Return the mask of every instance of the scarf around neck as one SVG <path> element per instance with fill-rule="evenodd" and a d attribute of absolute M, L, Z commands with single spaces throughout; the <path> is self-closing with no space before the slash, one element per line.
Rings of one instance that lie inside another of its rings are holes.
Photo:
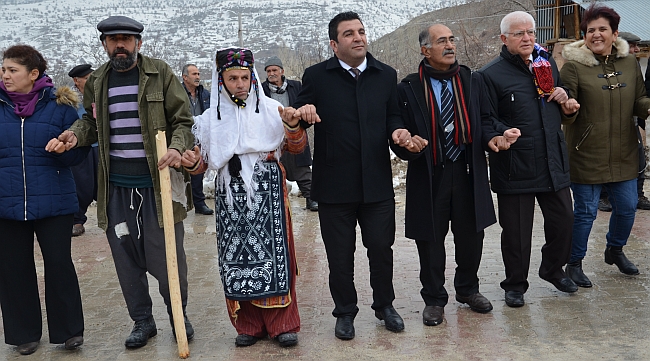
<path fill-rule="evenodd" d="M 3 82 L 0 82 L 0 87 L 6 92 L 8 96 L 14 104 L 14 113 L 20 117 L 26 117 L 31 116 L 34 112 L 37 101 L 38 103 L 40 91 L 45 88 L 54 86 L 51 79 L 46 75 L 45 75 L 35 81 L 32 89 L 27 93 L 20 93 L 7 90 Z"/>
<path fill-rule="evenodd" d="M 419 65 L 419 74 L 420 80 L 423 84 L 424 93 L 432 125 L 432 134 L 431 138 L 434 160 L 434 164 L 438 164 L 442 159 L 442 154 L 438 154 L 438 140 L 436 119 L 435 98 L 431 83 L 431 78 L 438 80 L 451 80 L 453 90 L 454 108 L 454 129 L 456 129 L 454 137 L 455 145 L 468 144 L 472 142 L 470 121 L 469 117 L 462 84 L 459 73 L 460 67 L 457 61 L 446 71 L 437 70 L 430 66 L 424 58 Z"/>
<path fill-rule="evenodd" d="M 278 94 L 282 94 L 286 92 L 286 87 L 287 89 L 288 82 L 286 81 L 284 76 L 282 76 L 282 80 L 283 82 L 282 86 L 279 87 L 269 82 L 269 87 L 270 91 Z"/>

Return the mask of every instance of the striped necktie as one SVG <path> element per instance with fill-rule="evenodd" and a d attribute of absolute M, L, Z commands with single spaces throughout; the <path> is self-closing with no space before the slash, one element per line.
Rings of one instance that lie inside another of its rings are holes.
<path fill-rule="evenodd" d="M 445 156 L 452 161 L 456 161 L 460 153 L 460 147 L 454 143 L 454 137 L 455 133 L 454 124 L 454 112 L 453 97 L 447 86 L 447 80 L 440 80 L 442 86 L 440 112 L 441 118 L 443 122 L 443 126 L 445 137 Z"/>
<path fill-rule="evenodd" d="M 350 68 L 349 70 L 353 73 L 355 81 L 356 80 L 358 80 L 358 78 L 361 72 L 358 68 Z"/>

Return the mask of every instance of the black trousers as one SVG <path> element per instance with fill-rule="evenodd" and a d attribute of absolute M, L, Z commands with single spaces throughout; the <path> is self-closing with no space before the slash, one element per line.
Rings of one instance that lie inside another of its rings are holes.
<path fill-rule="evenodd" d="M 98 151 L 97 147 L 92 147 L 85 159 L 79 164 L 71 168 L 75 182 L 77 197 L 79 205 L 79 209 L 74 215 L 74 224 L 84 224 L 87 220 L 86 213 L 88 208 L 92 201 L 97 199 L 97 180 L 98 158 Z"/>
<path fill-rule="evenodd" d="M 354 283 L 354 254 L 356 247 L 356 229 L 357 221 L 361 229 L 362 243 L 367 250 L 370 272 L 370 283 L 373 290 L 373 301 L 372 308 L 377 311 L 390 306 L 395 297 L 392 280 L 393 276 L 393 258 L 392 247 L 395 237 L 395 202 L 393 198 L 375 203 L 353 203 L 335 204 L 319 202 L 319 217 L 322 236 L 326 250 L 329 267 L 329 283 L 331 294 L 335 304 L 335 308 L 332 314 L 336 317 L 347 315 L 355 316 L 359 310 L 357 306 L 357 295 Z"/>
<path fill-rule="evenodd" d="M 448 301 L 448 294 L 444 287 L 445 279 L 446 255 L 444 242 L 451 223 L 451 230 L 454 236 L 456 269 L 454 280 L 454 286 L 457 293 L 464 296 L 468 296 L 479 292 L 479 282 L 477 274 L 481 259 L 484 235 L 483 231 L 477 232 L 474 202 L 473 189 L 466 164 L 460 157 L 456 162 L 446 161 L 444 165 L 436 166 L 433 179 L 433 213 L 434 231 L 433 240 L 416 240 L 420 262 L 420 280 L 422 284 L 421 295 L 427 306 L 439 306 L 444 307 Z"/>
<path fill-rule="evenodd" d="M 286 173 L 286 179 L 292 181 L 296 181 L 301 192 L 304 198 L 310 198 L 312 174 L 310 166 L 300 166 L 296 165 L 296 155 L 288 152 L 282 152 L 281 161 Z"/>
<path fill-rule="evenodd" d="M 191 175 L 191 185 L 193 202 L 195 209 L 199 205 L 205 204 L 205 196 L 203 190 L 203 185 L 204 173 L 196 175 Z"/>
<path fill-rule="evenodd" d="M 542 247 L 542 260 L 539 270 L 539 276 L 545 280 L 559 279 L 566 276 L 562 268 L 570 259 L 573 222 L 573 212 L 570 188 L 566 187 L 556 192 L 548 192 L 517 194 L 498 194 L 499 222 L 502 228 L 501 241 L 502 254 L 505 267 L 506 279 L 499 284 L 506 292 L 511 290 L 526 292 L 529 286 L 527 278 L 530 265 L 531 245 L 535 200 L 536 198 L 544 218 L 544 231 L 546 243 Z"/>
<path fill-rule="evenodd" d="M 71 230 L 73 219 L 73 214 L 30 221 L 20 221 L 0 219 L 0 302 L 6 344 L 18 345 L 30 342 L 39 341 L 42 335 L 42 316 L 34 257 L 34 233 L 39 244 L 44 261 L 45 279 L 45 300 L 50 343 L 61 344 L 71 337 L 83 335 L 84 325 L 81 298 L 77 275 L 71 257 Z"/>
<path fill-rule="evenodd" d="M 154 188 L 139 188 L 135 189 L 111 186 L 107 211 L 109 225 L 106 232 L 111 250 L 122 292 L 131 318 L 135 321 L 146 319 L 152 315 L 152 300 L 149 294 L 149 286 L 147 276 L 147 271 L 157 279 L 160 293 L 167 307 L 168 314 L 172 315 L 166 259 L 164 229 L 159 226 L 154 193 Z M 186 307 L 188 290 L 186 257 L 183 246 L 184 234 L 183 222 L 179 222 L 174 225 L 176 243 L 177 261 L 182 304 L 184 312 Z"/>

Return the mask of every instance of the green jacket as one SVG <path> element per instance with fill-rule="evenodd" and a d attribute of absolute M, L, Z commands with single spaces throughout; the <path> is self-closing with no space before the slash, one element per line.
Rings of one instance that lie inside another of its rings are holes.
<path fill-rule="evenodd" d="M 580 109 L 575 120 L 566 122 L 565 133 L 569 151 L 570 174 L 571 182 L 585 184 L 599 184 L 624 181 L 638 178 L 638 140 L 633 116 L 647 118 L 650 105 L 650 98 L 647 97 L 643 79 L 639 65 L 634 56 L 629 56 L 629 44 L 620 38 L 614 44 L 613 55 L 603 56 L 594 54 L 584 45 L 584 41 L 575 42 L 564 47 L 562 54 L 567 61 L 562 68 L 560 75 L 565 87 L 569 89 L 570 95 L 580 103 Z"/>
<path fill-rule="evenodd" d="M 185 150 L 193 148 L 194 138 L 191 132 L 193 121 L 190 111 L 189 100 L 182 86 L 169 66 L 161 60 L 138 55 L 139 83 L 138 99 L 143 141 L 150 172 L 152 176 L 156 198 L 156 203 L 159 225 L 163 226 L 159 176 L 157 168 L 158 159 L 155 136 L 158 130 L 165 131 L 168 147 L 178 150 L 182 154 Z M 110 133 L 107 88 L 110 63 L 107 62 L 92 73 L 85 86 L 84 97 L 84 107 L 87 113 L 68 129 L 74 132 L 78 140 L 77 146 L 86 146 L 98 141 L 99 163 L 98 172 L 97 215 L 99 227 L 106 231 L 108 227 L 107 206 L 109 195 L 109 143 Z M 187 217 L 187 210 L 193 207 L 189 174 L 182 167 L 180 171 L 170 168 L 172 184 L 174 223 L 180 222 Z"/>

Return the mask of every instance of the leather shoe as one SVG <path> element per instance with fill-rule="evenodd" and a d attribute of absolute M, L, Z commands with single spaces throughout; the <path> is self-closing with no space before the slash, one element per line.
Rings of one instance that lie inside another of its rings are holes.
<path fill-rule="evenodd" d="M 647 197 L 643 196 L 639 196 L 638 198 L 637 209 L 646 210 L 650 210 L 650 201 Z"/>
<path fill-rule="evenodd" d="M 84 339 L 83 336 L 74 336 L 65 341 L 64 346 L 65 350 L 72 350 L 76 349 L 84 343 Z"/>
<path fill-rule="evenodd" d="M 289 332 L 287 333 L 283 333 L 277 336 L 277 339 L 281 347 L 290 347 L 296 345 L 298 342 L 298 338 L 297 333 L 293 332 Z"/>
<path fill-rule="evenodd" d="M 621 247 L 617 247 L 607 246 L 604 255 L 604 259 L 607 264 L 616 264 L 620 271 L 621 272 L 628 275 L 638 275 L 639 273 L 638 268 L 631 262 L 627 258 L 623 252 Z"/>
<path fill-rule="evenodd" d="M 186 315 L 184 317 L 184 323 L 186 332 L 186 336 L 188 341 L 192 340 L 194 336 L 194 330 L 192 325 Z M 173 318 L 174 317 L 170 316 L 171 328 L 172 326 L 172 331 L 174 338 L 176 338 L 175 329 L 174 325 Z"/>
<path fill-rule="evenodd" d="M 563 278 L 548 280 L 548 282 L 552 283 L 557 289 L 563 292 L 569 293 L 573 293 L 577 291 L 578 290 L 578 286 L 574 283 L 572 279 L 568 277 L 563 277 Z"/>
<path fill-rule="evenodd" d="M 236 346 L 241 347 L 245 347 L 253 345 L 258 341 L 258 338 L 250 335 L 244 334 L 240 334 L 236 337 L 235 342 Z"/>
<path fill-rule="evenodd" d="M 404 330 L 404 323 L 401 317 L 396 311 L 392 305 L 381 310 L 375 312 L 375 316 L 380 320 L 384 320 L 386 329 L 393 332 L 400 332 Z"/>
<path fill-rule="evenodd" d="M 309 199 L 311 198 L 306 198 L 306 209 L 313 211 L 318 211 L 318 204 L 316 201 Z"/>
<path fill-rule="evenodd" d="M 592 283 L 589 279 L 584 273 L 582 269 L 582 260 L 577 260 L 579 261 L 570 262 L 566 265 L 565 272 L 568 278 L 569 277 L 577 286 L 581 287 L 588 288 L 592 287 Z"/>
<path fill-rule="evenodd" d="M 440 306 L 425 306 L 423 313 L 423 323 L 428 326 L 435 326 L 440 324 L 443 322 L 444 308 Z"/>
<path fill-rule="evenodd" d="M 35 342 L 31 342 L 19 345 L 16 349 L 21 355 L 29 355 L 35 352 L 39 344 L 39 341 L 33 341 Z"/>
<path fill-rule="evenodd" d="M 507 306 L 512 307 L 520 307 L 524 306 L 525 302 L 524 300 L 524 296 L 522 292 L 518 291 L 510 290 L 512 291 L 506 291 L 505 294 L 505 302 Z"/>
<path fill-rule="evenodd" d="M 345 316 L 338 317 L 336 322 L 335 329 L 335 336 L 342 340 L 352 340 L 355 336 L 354 321 L 354 317 L 349 315 Z"/>
<path fill-rule="evenodd" d="M 468 304 L 471 310 L 480 313 L 486 313 L 492 311 L 493 307 L 489 300 L 484 296 L 478 292 L 469 296 L 462 296 L 456 293 L 456 299 L 459 303 Z"/>
<path fill-rule="evenodd" d="M 201 204 L 199 205 L 195 205 L 195 213 L 206 215 L 211 215 L 215 212 L 213 210 L 209 208 L 206 204 Z"/>
<path fill-rule="evenodd" d="M 612 212 L 612 208 L 613 209 L 611 204 L 607 198 L 600 198 L 598 204 L 598 208 L 600 211 L 607 212 Z"/>
<path fill-rule="evenodd" d="M 157 330 L 155 322 L 152 315 L 148 318 L 140 321 L 136 321 L 130 335 L 127 338 L 125 342 L 125 346 L 129 348 L 138 348 L 146 345 L 149 339 L 157 334 Z"/>
<path fill-rule="evenodd" d="M 81 236 L 84 232 L 85 234 L 85 229 L 83 224 L 74 224 L 72 230 L 72 237 L 74 237 Z"/>

